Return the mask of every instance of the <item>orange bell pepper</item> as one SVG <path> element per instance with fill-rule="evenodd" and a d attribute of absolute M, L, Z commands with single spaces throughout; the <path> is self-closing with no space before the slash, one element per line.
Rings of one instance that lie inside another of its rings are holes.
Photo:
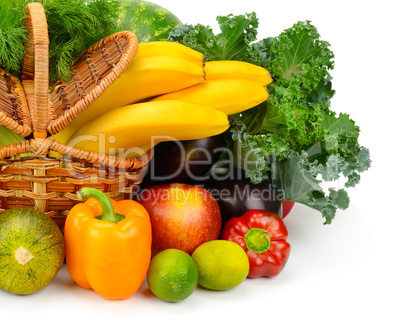
<path fill-rule="evenodd" d="M 108 299 L 124 299 L 132 296 L 138 291 L 147 273 L 151 258 L 151 238 L 152 233 L 150 219 L 148 213 L 142 205 L 132 200 L 115 201 L 97 189 L 85 187 L 77 191 L 77 196 L 87 200 L 74 206 L 70 211 L 66 219 L 64 233 L 66 248 L 66 262 L 68 271 L 72 279 L 80 286 L 84 288 L 91 288 L 100 295 Z"/>

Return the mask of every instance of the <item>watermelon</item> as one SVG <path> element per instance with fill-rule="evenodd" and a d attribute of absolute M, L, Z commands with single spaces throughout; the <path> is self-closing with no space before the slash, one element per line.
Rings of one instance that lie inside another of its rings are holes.
<path fill-rule="evenodd" d="M 168 40 L 169 34 L 172 29 L 182 24 L 178 17 L 168 10 L 154 3 L 146 1 L 130 0 L 118 0 L 121 2 L 118 26 L 118 31 L 130 31 L 135 33 L 140 43 L 152 41 L 159 41 Z"/>
<path fill-rule="evenodd" d="M 40 290 L 48 285 L 55 277 L 63 264 L 65 256 L 65 247 L 64 238 L 60 229 L 54 221 L 48 216 L 33 209 L 25 208 L 13 208 L 0 212 L 0 288 L 14 294 L 23 295 L 31 294 Z"/>

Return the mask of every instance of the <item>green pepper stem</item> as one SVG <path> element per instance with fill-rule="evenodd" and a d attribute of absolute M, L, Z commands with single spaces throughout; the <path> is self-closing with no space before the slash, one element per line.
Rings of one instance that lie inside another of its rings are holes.
<path fill-rule="evenodd" d="M 269 233 L 265 230 L 257 228 L 251 228 L 244 236 L 246 244 L 248 250 L 252 251 L 256 253 L 261 253 L 269 250 L 270 246 L 270 237 Z"/>
<path fill-rule="evenodd" d="M 97 216 L 98 219 L 102 221 L 109 221 L 115 223 L 120 222 L 124 217 L 124 216 L 115 212 L 111 201 L 109 197 L 103 192 L 97 189 L 89 187 L 84 187 L 76 192 L 78 200 L 87 199 L 91 197 L 95 198 L 101 205 L 103 211 L 101 215 Z"/>

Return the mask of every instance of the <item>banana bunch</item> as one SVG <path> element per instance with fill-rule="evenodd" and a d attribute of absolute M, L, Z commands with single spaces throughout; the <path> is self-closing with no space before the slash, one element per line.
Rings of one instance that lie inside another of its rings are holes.
<path fill-rule="evenodd" d="M 225 131 L 229 127 L 227 114 L 206 106 L 178 100 L 170 100 L 166 101 L 153 101 L 133 104 L 112 110 L 102 116 L 96 118 L 79 129 L 74 135 L 72 141 L 78 140 L 72 143 L 75 147 L 123 157 L 127 157 L 144 153 L 159 142 L 170 140 L 188 140 L 216 135 Z M 96 140 L 99 133 L 105 137 L 101 146 Z"/>
<path fill-rule="evenodd" d="M 269 72 L 264 68 L 240 61 L 217 61 L 205 62 L 203 54 L 181 44 L 165 41 L 140 43 L 138 52 L 130 65 L 112 85 L 62 131 L 54 136 L 59 142 L 91 151 L 124 157 L 142 154 L 158 143 L 169 140 L 191 140 L 220 134 L 229 127 L 228 115 L 243 111 L 259 104 L 270 97 L 266 86 L 272 82 Z"/>
<path fill-rule="evenodd" d="M 161 95 L 150 100 L 156 101 L 169 100 L 182 100 L 212 107 L 229 115 L 241 112 L 257 105 L 268 99 L 269 95 L 266 85 L 271 83 L 272 79 L 267 70 L 261 67 L 244 62 L 227 60 L 229 61 L 219 61 L 207 62 L 205 66 L 206 74 L 206 80 L 202 82 L 184 89 Z"/>
<path fill-rule="evenodd" d="M 97 117 L 117 108 L 135 103 L 150 97 L 175 91 L 197 84 L 205 80 L 204 55 L 181 44 L 170 42 L 150 42 L 140 44 L 134 59 L 118 79 L 113 82 L 98 98 L 75 118 L 65 129 L 54 136 L 56 140 L 66 144 L 77 130 Z"/>

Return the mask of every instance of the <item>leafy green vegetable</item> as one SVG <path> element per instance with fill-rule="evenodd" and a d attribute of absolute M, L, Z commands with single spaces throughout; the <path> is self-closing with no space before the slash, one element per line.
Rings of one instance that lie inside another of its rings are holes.
<path fill-rule="evenodd" d="M 211 27 L 198 24 L 194 26 L 185 24 L 173 29 L 170 33 L 170 39 L 190 47 L 204 54 L 206 60 L 210 61 L 215 60 L 237 60 L 250 62 L 250 58 L 249 54 L 254 54 L 253 47 L 250 43 L 256 40 L 258 22 L 255 12 L 244 16 L 235 16 L 231 15 L 225 16 L 218 16 L 217 19 L 220 25 L 222 32 L 215 36 Z M 263 59 L 261 54 L 255 53 L 259 57 L 253 61 L 259 62 Z"/>
<path fill-rule="evenodd" d="M 223 59 L 234 59 L 250 62 L 267 68 L 275 80 L 269 87 L 271 99 L 253 108 L 230 117 L 231 126 L 228 146 L 233 154 L 232 161 L 245 170 L 246 176 L 255 184 L 267 179 L 282 192 L 282 199 L 302 203 L 321 212 L 327 223 L 332 222 L 337 209 L 346 209 L 349 204 L 349 198 L 345 188 L 355 186 L 360 180 L 360 173 L 367 170 L 371 163 L 368 149 L 360 146 L 358 141 L 360 129 L 347 114 L 337 114 L 330 109 L 331 99 L 336 92 L 332 89 L 330 72 L 334 66 L 334 55 L 328 43 L 321 40 L 316 28 L 308 21 L 298 22 L 275 37 L 268 37 L 256 42 L 258 21 L 254 13 L 248 15 L 217 17 L 222 32 L 215 36 L 209 27 L 184 25 L 178 27 L 171 32 L 170 39 L 184 44 L 204 53 L 207 61 Z M 325 189 L 327 182 L 340 182 L 341 178 L 347 179 L 343 187 Z"/>
<path fill-rule="evenodd" d="M 15 4 L 15 0 L 2 0 L 0 8 L 0 67 L 10 73 L 16 76 L 19 76 L 21 72 L 22 61 L 24 53 L 24 47 L 23 43 L 28 38 L 24 27 L 23 18 L 24 8 Z"/>
<path fill-rule="evenodd" d="M 110 35 L 116 31 L 120 5 L 117 1 L 111 0 L 39 0 L 43 3 L 45 10 L 48 24 L 50 48 L 49 49 L 49 64 L 50 70 L 49 77 L 51 82 L 60 79 L 64 81 L 68 81 L 73 73 L 69 69 L 74 63 L 74 59 L 79 56 L 88 48 L 103 38 Z"/>
<path fill-rule="evenodd" d="M 19 77 L 21 72 L 24 49 L 23 42 L 28 37 L 24 25 L 24 12 L 26 5 L 30 2 L 40 2 L 44 7 L 48 26 L 49 42 L 49 76 L 51 83 L 59 79 L 68 81 L 72 74 L 70 68 L 74 63 L 75 58 L 80 56 L 85 50 L 101 39 L 117 31 L 117 22 L 119 14 L 120 3 L 114 0 L 2 0 L 0 8 L 0 67 Z"/>

